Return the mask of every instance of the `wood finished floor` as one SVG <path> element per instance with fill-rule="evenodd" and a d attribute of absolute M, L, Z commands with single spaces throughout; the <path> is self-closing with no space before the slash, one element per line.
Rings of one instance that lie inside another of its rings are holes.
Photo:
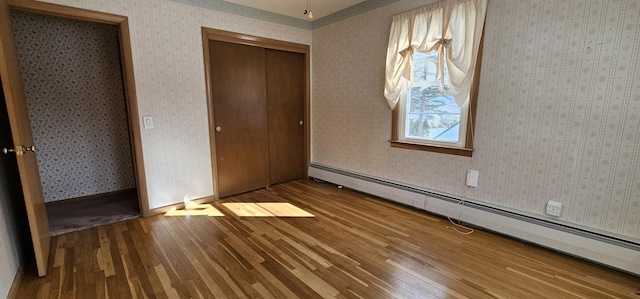
<path fill-rule="evenodd" d="M 445 219 L 330 185 L 307 180 L 300 180 L 225 199 L 212 204 L 227 216 L 221 217 L 196 216 L 178 217 L 159 216 L 136 219 L 59 236 L 53 238 L 48 276 L 37 279 L 33 270 L 27 270 L 18 289 L 17 298 L 330 298 L 639 298 L 635 293 L 640 286 L 640 278 L 487 232 L 477 231 L 470 235 L 461 235 L 447 228 L 448 223 Z M 275 202 L 291 203 L 313 214 L 316 218 L 238 218 L 222 206 L 221 202 Z"/>

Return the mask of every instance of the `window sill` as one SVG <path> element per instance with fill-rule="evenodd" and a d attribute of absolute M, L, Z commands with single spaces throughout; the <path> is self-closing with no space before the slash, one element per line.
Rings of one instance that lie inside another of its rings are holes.
<path fill-rule="evenodd" d="M 473 153 L 473 148 L 466 148 L 450 147 L 431 145 L 421 144 L 398 140 L 390 140 L 391 147 L 402 148 L 406 149 L 426 151 L 440 153 L 463 156 L 471 157 Z"/>

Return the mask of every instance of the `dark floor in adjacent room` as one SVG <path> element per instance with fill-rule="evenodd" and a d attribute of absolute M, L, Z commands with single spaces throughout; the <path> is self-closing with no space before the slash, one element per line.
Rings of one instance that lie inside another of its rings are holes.
<path fill-rule="evenodd" d="M 130 219 L 136 218 L 140 216 L 138 199 L 136 190 L 128 190 L 125 192 L 118 192 L 81 199 L 73 199 L 47 203 L 46 207 L 51 235 L 55 236 L 71 232 L 113 223 Z"/>

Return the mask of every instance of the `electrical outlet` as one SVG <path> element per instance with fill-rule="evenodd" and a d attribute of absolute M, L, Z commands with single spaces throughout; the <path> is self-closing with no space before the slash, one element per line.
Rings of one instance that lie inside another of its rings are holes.
<path fill-rule="evenodd" d="M 552 216 L 556 217 L 560 217 L 562 212 L 562 203 L 560 202 L 550 200 L 550 201 L 547 202 L 546 207 L 546 214 Z"/>
<path fill-rule="evenodd" d="M 476 170 L 468 170 L 466 182 L 466 185 L 470 187 L 478 187 L 478 180 L 479 172 Z"/>

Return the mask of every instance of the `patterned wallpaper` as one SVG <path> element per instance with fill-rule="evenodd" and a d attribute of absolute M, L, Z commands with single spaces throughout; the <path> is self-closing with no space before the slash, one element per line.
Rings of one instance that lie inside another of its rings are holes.
<path fill-rule="evenodd" d="M 16 40 L 35 143 L 38 151 L 38 159 L 45 201 L 48 202 L 133 188 L 135 184 L 130 146 L 119 53 L 118 30 L 116 26 L 72 20 L 16 11 L 12 13 Z"/>
<path fill-rule="evenodd" d="M 386 46 L 392 15 L 435 2 L 427 0 L 405 0 L 313 31 L 313 101 L 312 108 L 313 162 L 466 197 L 471 200 L 524 214 L 638 242 L 640 238 L 640 104 L 640 40 L 640 1 L 627 0 L 547 1 L 525 1 L 491 0 L 488 7 L 475 138 L 475 152 L 472 158 L 393 148 L 389 146 L 391 114 L 382 97 Z M 546 217 L 542 211 L 547 200 L 558 200 L 565 206 L 560 219 Z M 469 188 L 464 185 L 467 169 L 479 170 L 479 188 Z"/>
<path fill-rule="evenodd" d="M 129 18 L 135 77 L 140 119 L 144 115 L 153 115 L 155 128 L 142 131 L 142 142 L 150 209 L 182 202 L 184 196 L 199 198 L 213 195 L 213 190 L 204 68 L 201 28 L 206 27 L 304 44 L 311 44 L 311 31 L 225 13 L 162 0 L 116 0 L 112 1 L 90 0 L 52 0 L 47 2 L 123 15 Z"/>

